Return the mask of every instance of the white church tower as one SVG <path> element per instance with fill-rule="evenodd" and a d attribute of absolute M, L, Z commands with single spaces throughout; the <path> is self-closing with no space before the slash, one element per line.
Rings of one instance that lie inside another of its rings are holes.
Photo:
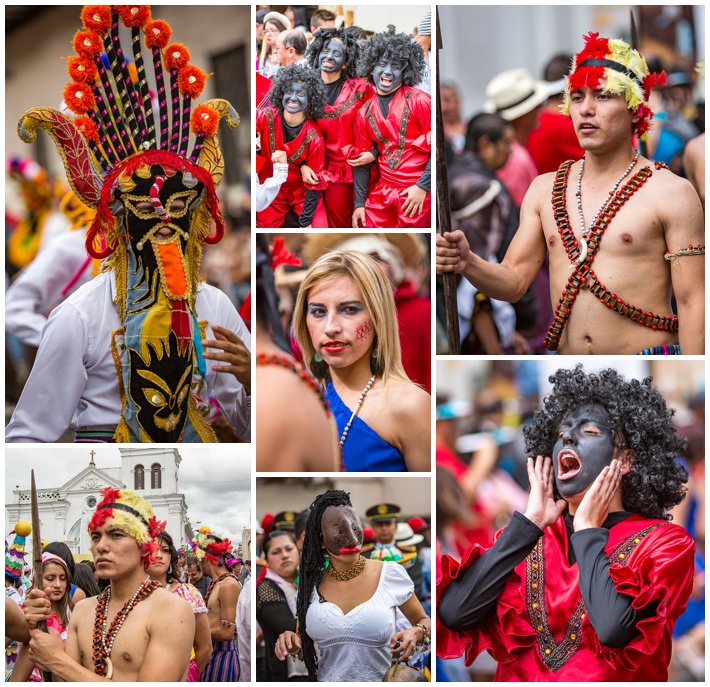
<path fill-rule="evenodd" d="M 89 463 L 83 470 L 59 487 L 38 490 L 38 501 L 42 540 L 48 541 L 64 541 L 74 554 L 89 555 L 90 547 L 87 525 L 101 497 L 101 491 L 107 487 L 132 490 L 147 499 L 151 504 L 158 520 L 167 522 L 166 530 L 173 538 L 177 548 L 192 536 L 184 495 L 180 493 L 178 477 L 181 458 L 177 448 L 120 448 L 121 466 L 98 469 L 94 461 L 95 451 L 91 450 Z M 30 490 L 15 490 L 15 503 L 6 505 L 9 519 L 13 522 L 21 519 L 30 520 Z"/>

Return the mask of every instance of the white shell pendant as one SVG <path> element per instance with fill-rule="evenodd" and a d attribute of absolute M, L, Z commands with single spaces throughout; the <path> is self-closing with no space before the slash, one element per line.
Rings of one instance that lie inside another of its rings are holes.
<path fill-rule="evenodd" d="M 586 239 L 582 237 L 579 238 L 580 248 L 580 253 L 579 257 L 575 260 L 574 266 L 579 267 L 585 262 L 588 252 L 588 247 Z"/>
<path fill-rule="evenodd" d="M 111 660 L 109 656 L 106 659 L 106 679 L 111 680 L 113 675 L 113 665 Z"/>

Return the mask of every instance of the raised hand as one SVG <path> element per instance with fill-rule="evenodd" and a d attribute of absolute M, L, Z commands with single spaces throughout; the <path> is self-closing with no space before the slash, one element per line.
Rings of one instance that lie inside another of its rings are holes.
<path fill-rule="evenodd" d="M 458 230 L 436 235 L 436 271 L 440 273 L 460 273 L 465 269 L 468 256 L 470 252 L 469 244 L 463 232 Z"/>
<path fill-rule="evenodd" d="M 600 527 L 607 517 L 614 497 L 620 486 L 623 472 L 623 465 L 620 460 L 614 459 L 609 466 L 604 467 L 584 496 L 574 515 L 574 530 L 578 531 L 583 529 Z"/>
<path fill-rule="evenodd" d="M 538 456 L 534 461 L 530 456 L 527 461 L 527 469 L 530 486 L 528 505 L 524 514 L 527 518 L 541 529 L 544 529 L 555 522 L 560 517 L 566 506 L 566 502 L 562 500 L 555 501 L 553 489 L 554 478 L 551 458 Z"/>

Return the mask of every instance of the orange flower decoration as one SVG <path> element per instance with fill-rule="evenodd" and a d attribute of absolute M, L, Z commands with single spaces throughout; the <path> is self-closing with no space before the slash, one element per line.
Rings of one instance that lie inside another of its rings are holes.
<path fill-rule="evenodd" d="M 194 99 L 198 98 L 204 89 L 208 75 L 198 68 L 193 65 L 187 65 L 180 70 L 178 77 L 178 85 L 180 93 Z"/>
<path fill-rule="evenodd" d="M 119 5 L 114 7 L 119 14 L 125 26 L 130 28 L 137 27 L 143 27 L 151 20 L 150 6 Z"/>
<path fill-rule="evenodd" d="M 74 123 L 78 130 L 89 140 L 93 140 L 98 145 L 100 140 L 98 130 L 94 122 L 89 117 L 83 116 L 79 116 L 74 119 Z"/>
<path fill-rule="evenodd" d="M 90 88 L 85 84 L 71 82 L 65 88 L 63 94 L 64 100 L 71 110 L 77 114 L 85 114 L 94 109 L 96 104 L 94 95 Z"/>
<path fill-rule="evenodd" d="M 147 47 L 152 49 L 154 48 L 163 49 L 168 43 L 171 37 L 172 31 L 168 23 L 162 20 L 155 20 L 148 23 L 145 27 L 145 35 L 144 39 Z"/>
<path fill-rule="evenodd" d="M 103 45 L 100 36 L 95 33 L 87 31 L 77 31 L 73 40 L 73 47 L 79 56 L 93 58 L 101 53 L 103 49 Z"/>
<path fill-rule="evenodd" d="M 94 61 L 88 57 L 84 56 L 70 58 L 68 64 L 68 73 L 73 80 L 78 83 L 92 83 L 96 80 L 98 73 Z"/>
<path fill-rule="evenodd" d="M 190 54 L 188 49 L 182 44 L 176 43 L 166 47 L 164 56 L 165 62 L 168 69 L 180 69 L 186 66 L 190 59 Z"/>
<path fill-rule="evenodd" d="M 109 6 L 97 5 L 90 5 L 83 8 L 81 15 L 82 23 L 87 30 L 100 34 L 104 34 L 110 29 L 111 23 L 111 14 Z"/>
<path fill-rule="evenodd" d="M 197 135 L 202 135 L 206 137 L 210 137 L 216 134 L 219 122 L 219 114 L 214 108 L 203 104 L 195 108 L 192 114 L 190 122 L 192 131 Z"/>

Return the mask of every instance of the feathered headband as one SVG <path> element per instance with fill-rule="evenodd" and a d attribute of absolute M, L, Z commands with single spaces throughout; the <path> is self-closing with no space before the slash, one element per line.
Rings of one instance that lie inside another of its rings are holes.
<path fill-rule="evenodd" d="M 153 557 L 158 548 L 157 537 L 165 531 L 166 523 L 158 521 L 149 502 L 132 491 L 115 489 L 108 487 L 101 492 L 102 499 L 99 503 L 88 525 L 88 531 L 91 532 L 107 524 L 119 529 L 135 539 L 141 548 L 143 560 L 147 567 L 152 561 Z"/>
<path fill-rule="evenodd" d="M 195 554 L 200 560 L 205 558 L 214 565 L 220 565 L 221 562 L 229 565 L 235 562 L 233 554 L 233 547 L 229 539 L 223 539 L 212 533 L 209 527 L 202 527 L 197 531 L 194 539 L 195 545 Z"/>
<path fill-rule="evenodd" d="M 113 185 L 129 165 L 134 170 L 142 164 L 165 164 L 171 168 L 190 172 L 202 182 L 205 176 L 210 177 L 206 189 L 209 201 L 214 203 L 214 190 L 223 177 L 224 161 L 216 135 L 219 121 L 224 118 L 233 129 L 238 126 L 239 116 L 227 101 L 219 99 L 210 100 L 192 110 L 192 101 L 200 96 L 209 75 L 189 63 L 190 53 L 184 45 L 177 43 L 169 45 L 172 31 L 166 22 L 152 19 L 149 6 L 113 6 L 93 5 L 84 7 L 81 14 L 84 29 L 77 32 L 72 42 L 77 54 L 69 59 L 68 71 L 72 81 L 64 88 L 64 101 L 77 116 L 72 120 L 56 110 L 48 107 L 33 108 L 25 112 L 18 125 L 18 133 L 23 142 L 34 142 L 38 128 L 44 129 L 53 139 L 62 157 L 70 185 L 82 201 L 91 208 L 99 208 L 103 199 L 113 191 L 101 194 L 105 183 Z M 119 36 L 119 21 L 130 30 L 136 82 L 132 78 Z M 154 112 L 141 43 L 150 51 L 159 110 Z M 193 148 L 188 156 L 190 130 L 196 136 Z M 169 74 L 170 92 L 168 96 L 163 69 Z M 100 213 L 102 225 L 106 223 L 105 211 Z M 100 225 L 96 225 L 92 237 L 99 231 Z"/>
<path fill-rule="evenodd" d="M 647 103 L 651 90 L 657 85 L 664 85 L 666 81 L 665 71 L 659 74 L 651 73 L 644 58 L 621 39 L 600 38 L 597 32 L 590 32 L 584 36 L 585 46 L 574 58 L 571 71 L 567 77 L 564 101 L 562 107 L 563 113 L 568 114 L 572 93 L 581 88 L 600 89 L 607 93 L 624 95 L 628 108 L 640 117 L 633 132 L 639 137 L 645 134 L 654 115 Z"/>

